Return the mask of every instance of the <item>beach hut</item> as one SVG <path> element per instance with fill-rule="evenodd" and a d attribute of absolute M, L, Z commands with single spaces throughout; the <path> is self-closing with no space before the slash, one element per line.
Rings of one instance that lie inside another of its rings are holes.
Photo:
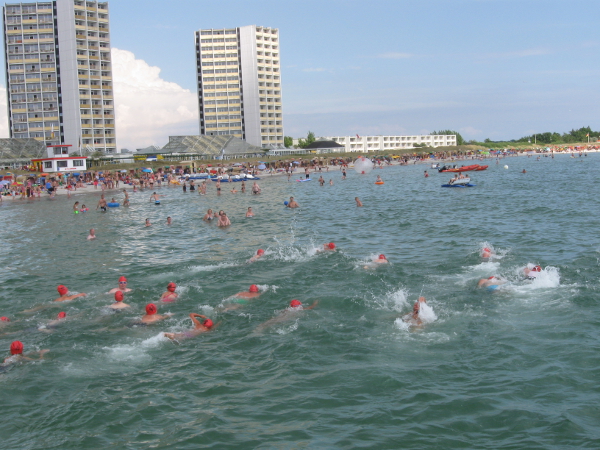
<path fill-rule="evenodd" d="M 47 157 L 43 158 L 31 159 L 32 163 L 36 170 L 40 172 L 56 172 L 60 173 L 86 170 L 86 163 L 87 157 L 73 154 L 68 154 L 72 146 L 70 145 L 52 145 L 47 147 Z"/>

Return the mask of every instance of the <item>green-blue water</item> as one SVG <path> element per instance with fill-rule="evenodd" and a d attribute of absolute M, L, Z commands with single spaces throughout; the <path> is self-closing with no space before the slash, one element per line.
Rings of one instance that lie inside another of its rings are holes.
<path fill-rule="evenodd" d="M 131 193 L 132 207 L 95 212 L 98 193 L 77 198 L 93 208 L 88 214 L 72 214 L 72 200 L 5 201 L 0 208 L 2 314 L 13 320 L 0 334 L 0 353 L 6 358 L 10 341 L 21 339 L 26 351 L 49 348 L 45 361 L 11 367 L 0 375 L 0 438 L 4 449 L 386 448 L 553 449 L 600 447 L 599 178 L 600 154 L 579 158 L 510 158 L 472 175 L 476 188 L 440 189 L 450 177 L 424 166 L 389 167 L 361 177 L 350 170 L 346 181 L 338 171 L 323 174 L 329 184 L 287 182 L 286 176 L 261 179 L 262 195 L 224 193 L 218 198 L 212 185 L 207 196 L 163 187 L 160 207 L 148 201 L 151 192 Z M 159 307 L 159 313 L 173 312 L 173 318 L 151 327 L 129 327 L 149 302 L 156 302 L 170 280 L 178 283 L 179 301 Z M 189 312 L 203 313 L 221 324 L 213 331 L 177 345 L 161 337 L 161 332 L 190 329 Z M 438 318 L 419 330 L 408 330 L 397 318 L 408 312 L 421 291 Z M 227 298 L 254 283 L 265 292 L 241 309 L 223 312 L 217 308 Z M 319 306 L 261 331 L 256 327 L 278 314 L 293 298 Z M 126 275 L 133 292 L 125 297 L 132 310 L 112 315 L 107 309 L 119 276 Z M 27 315 L 22 310 L 52 303 L 58 283 L 89 296 Z M 223 230 L 200 220 L 207 208 L 226 210 L 233 226 Z M 510 283 L 495 293 L 475 288 L 479 279 L 495 274 L 508 278 Z M 518 272 L 529 262 L 547 267 L 544 277 L 532 283 L 521 280 Z M 70 317 L 50 334 L 36 330 L 63 309 Z M 378 253 L 385 253 L 392 264 L 367 271 L 362 266 Z M 485 243 L 492 245 L 500 258 L 483 263 L 478 252 Z M 315 254 L 315 247 L 333 240 L 339 252 Z M 244 263 L 260 247 L 267 254 L 253 265 Z M 293 195 L 302 208 L 286 210 L 282 202 Z M 86 241 L 88 229 L 96 228 L 97 241 Z M 244 219 L 247 206 L 252 206 L 257 217 Z M 372 184 L 377 173 L 385 179 L 383 187 Z M 364 208 L 355 207 L 355 195 L 363 200 Z M 175 222 L 169 227 L 163 224 L 169 214 Z M 147 216 L 155 225 L 144 228 Z"/>

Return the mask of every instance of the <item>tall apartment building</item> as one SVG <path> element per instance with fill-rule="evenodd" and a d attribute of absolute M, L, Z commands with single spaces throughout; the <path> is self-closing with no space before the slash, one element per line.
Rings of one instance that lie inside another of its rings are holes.
<path fill-rule="evenodd" d="M 82 0 L 55 0 L 26 3 L 6 3 L 3 9 L 7 90 L 10 136 L 14 138 L 34 138 L 50 145 L 67 144 L 76 150 L 80 145 L 89 150 L 116 153 L 115 122 L 110 43 L 108 3 Z"/>
<path fill-rule="evenodd" d="M 276 148 L 283 147 L 283 125 L 281 97 L 280 59 L 279 36 L 278 29 L 251 25 L 237 28 L 219 29 L 203 29 L 195 32 L 197 80 L 200 120 L 200 135 L 232 135 L 244 139 L 250 144 L 266 148 Z"/>

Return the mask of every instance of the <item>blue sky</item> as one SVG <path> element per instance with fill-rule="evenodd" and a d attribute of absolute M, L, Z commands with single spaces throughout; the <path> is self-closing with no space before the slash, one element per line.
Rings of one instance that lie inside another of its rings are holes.
<path fill-rule="evenodd" d="M 296 0 L 250 2 L 227 0 L 212 2 L 181 0 L 171 2 L 155 1 L 109 0 L 113 47 L 132 52 L 135 58 L 160 69 L 160 78 L 195 93 L 194 31 L 201 28 L 231 27 L 255 24 L 279 28 L 281 44 L 282 86 L 285 134 L 300 138 L 312 129 L 318 136 L 358 134 L 418 134 L 446 128 L 458 130 L 467 139 L 511 139 L 535 132 L 564 131 L 585 126 L 600 130 L 600 30 L 599 0 L 428 0 L 412 1 Z"/>

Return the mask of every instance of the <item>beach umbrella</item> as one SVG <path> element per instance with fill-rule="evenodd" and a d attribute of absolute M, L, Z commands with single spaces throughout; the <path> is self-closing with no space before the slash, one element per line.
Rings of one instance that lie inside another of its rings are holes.
<path fill-rule="evenodd" d="M 8 180 L 4 180 L 0 181 L 0 186 L 4 186 L 5 185 L 10 184 L 10 181 Z"/>
<path fill-rule="evenodd" d="M 294 160 L 293 164 L 299 165 L 300 163 L 301 162 L 295 161 Z"/>
<path fill-rule="evenodd" d="M 143 171 L 141 172 L 152 173 L 153 173 L 153 170 L 150 168 L 146 168 L 141 170 Z"/>
<path fill-rule="evenodd" d="M 128 171 L 126 169 L 122 169 L 120 172 L 122 173 L 126 173 Z"/>
<path fill-rule="evenodd" d="M 259 170 L 263 170 L 267 168 L 266 167 L 265 164 L 260 164 L 258 167 Z"/>

